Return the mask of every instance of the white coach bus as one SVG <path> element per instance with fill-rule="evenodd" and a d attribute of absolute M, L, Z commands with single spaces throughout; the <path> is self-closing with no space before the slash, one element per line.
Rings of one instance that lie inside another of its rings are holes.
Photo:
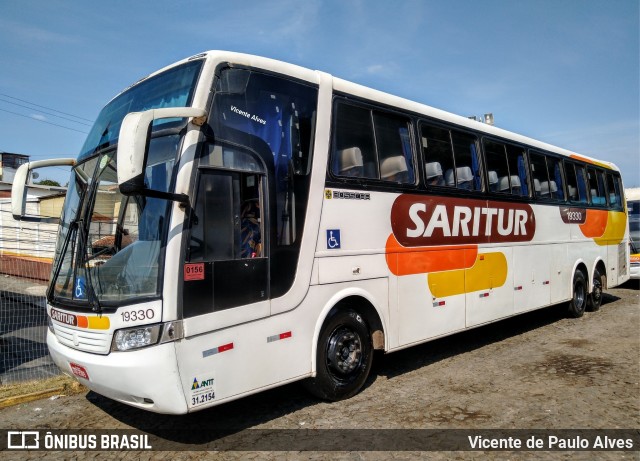
<path fill-rule="evenodd" d="M 390 352 L 553 304 L 566 303 L 571 317 L 600 307 L 602 290 L 628 280 L 628 227 L 620 171 L 611 163 L 591 159 L 532 139 L 338 79 L 327 74 L 268 59 L 215 50 L 183 60 L 142 79 L 109 102 L 101 112 L 78 157 L 45 163 L 74 163 L 62 215 L 48 294 L 49 331 L 47 341 L 54 362 L 96 393 L 153 412 L 183 414 L 305 378 L 307 387 L 324 400 L 339 400 L 357 394 L 369 376 L 374 348 Z M 24 220 L 24 185 L 38 161 L 24 166 L 13 192 L 13 215 Z"/>

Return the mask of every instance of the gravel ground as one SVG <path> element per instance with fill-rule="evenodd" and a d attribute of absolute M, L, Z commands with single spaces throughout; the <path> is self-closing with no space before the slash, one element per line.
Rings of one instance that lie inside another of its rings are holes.
<path fill-rule="evenodd" d="M 146 432 L 174 448 L 183 443 L 215 444 L 222 440 L 219 430 L 226 429 L 235 437 L 250 434 L 255 437 L 279 434 L 285 441 L 291 437 L 291 448 L 299 448 L 299 438 L 309 434 L 308 429 L 333 429 L 321 432 L 334 447 L 336 438 L 343 442 L 344 451 L 252 451 L 54 452 L 46 453 L 47 458 L 72 459 L 291 459 L 387 460 L 393 459 L 640 459 L 639 451 L 593 452 L 475 452 L 349 451 L 350 444 L 359 437 L 391 441 L 397 432 L 397 447 L 411 432 L 361 431 L 365 429 L 459 429 L 468 430 L 497 429 L 549 430 L 572 429 L 640 429 L 640 308 L 638 283 L 632 282 L 606 293 L 601 310 L 577 319 L 565 318 L 565 306 L 555 306 L 392 354 L 376 356 L 374 371 L 363 392 L 348 400 L 336 403 L 319 402 L 306 394 L 299 384 L 289 385 L 186 416 L 168 416 L 152 414 L 117 403 L 93 393 L 32 402 L 0 411 L 0 427 L 7 429 L 133 429 Z M 0 458 L 10 460 L 39 459 L 43 453 L 4 451 Z"/>

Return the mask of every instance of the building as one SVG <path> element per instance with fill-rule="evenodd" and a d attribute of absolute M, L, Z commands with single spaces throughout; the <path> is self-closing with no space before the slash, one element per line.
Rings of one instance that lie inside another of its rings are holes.
<path fill-rule="evenodd" d="M 21 165 L 29 161 L 29 156 L 21 154 L 18 154 L 0 151 L 0 198 L 9 198 L 11 194 L 11 188 L 15 175 L 16 171 L 19 167 Z"/>
<path fill-rule="evenodd" d="M 27 155 L 5 152 L 0 150 L 0 182 L 8 183 L 12 183 L 17 169 L 23 164 L 29 162 L 29 156 Z"/>
<path fill-rule="evenodd" d="M 55 249 L 55 238 L 57 234 L 57 224 L 52 224 L 29 222 L 19 222 L 14 220 L 11 213 L 11 188 L 18 168 L 29 161 L 29 155 L 16 154 L 0 151 L 0 273 L 22 277 L 47 280 L 51 269 L 51 262 Z M 59 217 L 66 188 L 36 185 L 31 184 L 27 189 L 27 209 L 34 215 L 48 215 Z"/>

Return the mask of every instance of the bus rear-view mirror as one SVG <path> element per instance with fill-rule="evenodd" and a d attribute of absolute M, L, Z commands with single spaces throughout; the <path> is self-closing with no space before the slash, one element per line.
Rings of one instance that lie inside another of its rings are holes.
<path fill-rule="evenodd" d="M 11 197 L 11 210 L 14 219 L 21 221 L 44 222 L 57 223 L 59 220 L 61 207 L 66 193 L 71 168 L 75 163 L 75 159 L 69 158 L 28 162 L 20 166 L 15 174 L 12 186 Z"/>
<path fill-rule="evenodd" d="M 120 129 L 117 153 L 117 175 L 120 192 L 125 195 L 145 194 L 150 191 L 146 190 L 144 179 L 151 133 L 151 128 L 154 120 L 173 118 L 193 118 L 192 123 L 200 126 L 204 123 L 207 113 L 204 109 L 185 107 L 174 107 L 170 108 L 153 109 L 142 112 L 133 112 L 126 115 Z"/>

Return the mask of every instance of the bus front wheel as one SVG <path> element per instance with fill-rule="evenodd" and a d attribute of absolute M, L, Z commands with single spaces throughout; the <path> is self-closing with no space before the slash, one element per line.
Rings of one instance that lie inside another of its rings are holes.
<path fill-rule="evenodd" d="M 305 386 L 311 393 L 324 400 L 335 401 L 348 398 L 356 394 L 363 386 L 371 369 L 373 353 L 372 341 L 369 329 L 361 315 L 351 309 L 337 312 L 327 319 L 320 333 L 316 355 L 317 365 L 317 373 L 315 377 L 306 381 Z"/>
<path fill-rule="evenodd" d="M 568 311 L 569 315 L 574 318 L 582 317 L 585 311 L 587 302 L 587 288 L 585 276 L 581 270 L 577 270 L 574 275 L 573 283 L 572 298 L 569 302 Z"/>

